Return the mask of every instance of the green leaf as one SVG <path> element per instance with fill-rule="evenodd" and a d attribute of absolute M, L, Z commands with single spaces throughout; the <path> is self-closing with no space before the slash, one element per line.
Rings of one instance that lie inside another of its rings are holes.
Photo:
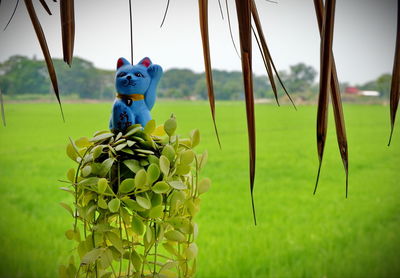
<path fill-rule="evenodd" d="M 144 126 L 144 131 L 146 134 L 150 134 L 155 130 L 156 124 L 154 119 L 153 119 L 149 121 L 148 121 L 145 127 Z"/>
<path fill-rule="evenodd" d="M 124 160 L 123 162 L 126 167 L 127 165 L 127 169 L 128 167 L 132 172 L 136 173 L 141 169 L 143 168 L 140 165 L 139 161 L 132 159 L 130 160 Z"/>
<path fill-rule="evenodd" d="M 142 207 L 146 209 L 150 209 L 151 208 L 151 204 L 150 200 L 149 200 L 146 198 L 140 196 L 136 196 L 136 200 L 138 204 Z"/>
<path fill-rule="evenodd" d="M 81 265 L 88 265 L 93 263 L 99 258 L 102 253 L 104 249 L 102 248 L 96 248 L 85 254 L 81 261 Z"/>
<path fill-rule="evenodd" d="M 171 117 L 171 118 L 167 120 L 164 124 L 164 129 L 166 133 L 170 136 L 172 136 L 174 134 L 177 127 L 177 125 L 175 117 Z"/>
<path fill-rule="evenodd" d="M 182 229 L 187 230 L 187 226 L 188 228 L 190 225 L 190 220 L 184 217 L 173 217 L 169 219 L 168 218 L 167 222 L 172 225 L 175 229 Z"/>
<path fill-rule="evenodd" d="M 166 193 L 170 188 L 170 187 L 167 182 L 162 181 L 158 181 L 160 182 L 155 183 L 152 188 L 152 191 L 156 193 Z"/>
<path fill-rule="evenodd" d="M 181 190 L 187 189 L 186 183 L 185 185 L 183 182 L 179 181 L 170 181 L 168 182 L 170 186 L 174 188 L 174 189 Z"/>
<path fill-rule="evenodd" d="M 211 185 L 211 180 L 208 178 L 204 178 L 206 179 L 203 179 L 199 182 L 198 187 L 198 193 L 201 194 L 202 194 L 208 191 Z"/>
<path fill-rule="evenodd" d="M 74 239 L 75 233 L 71 228 L 69 231 L 68 229 L 65 233 L 65 237 L 66 236 L 68 240 L 70 240 Z"/>
<path fill-rule="evenodd" d="M 127 140 L 127 143 L 128 147 L 131 147 L 136 144 L 136 142 L 131 140 Z"/>
<path fill-rule="evenodd" d="M 152 207 L 149 213 L 149 217 L 152 218 L 161 218 L 163 214 L 163 206 L 159 205 L 158 206 Z"/>
<path fill-rule="evenodd" d="M 151 203 L 152 207 L 154 207 L 162 204 L 163 198 L 164 197 L 160 194 L 153 193 L 151 199 Z"/>
<path fill-rule="evenodd" d="M 145 226 L 144 225 L 141 219 L 135 214 L 133 214 L 132 217 L 131 225 L 133 232 L 139 235 L 142 235 L 144 231 Z"/>
<path fill-rule="evenodd" d="M 135 155 L 134 154 L 133 150 L 128 148 L 125 148 L 121 150 L 121 151 L 131 155 Z"/>
<path fill-rule="evenodd" d="M 114 148 L 115 150 L 116 151 L 120 151 L 126 147 L 127 145 L 127 143 L 122 143 L 118 145 Z"/>
<path fill-rule="evenodd" d="M 124 136 L 124 137 L 128 137 L 132 135 L 141 130 L 141 126 L 132 126 L 132 127 L 130 130 L 128 127 L 128 131 Z"/>
<path fill-rule="evenodd" d="M 165 238 L 172 241 L 182 242 L 186 241 L 186 238 L 184 234 L 176 230 L 171 230 L 165 233 Z"/>
<path fill-rule="evenodd" d="M 98 175 L 101 177 L 105 177 L 107 175 L 111 168 L 115 160 L 114 158 L 109 158 L 105 160 L 104 160 L 101 165 Z"/>
<path fill-rule="evenodd" d="M 97 177 L 88 177 L 90 178 L 85 178 L 81 180 L 78 184 L 78 186 L 88 186 L 88 187 L 92 186 L 97 185 L 97 184 L 99 180 L 99 178 Z"/>
<path fill-rule="evenodd" d="M 190 138 L 192 142 L 192 148 L 196 147 L 200 142 L 200 133 L 198 129 L 196 129 L 192 131 L 190 135 Z"/>
<path fill-rule="evenodd" d="M 138 154 L 152 155 L 154 154 L 154 152 L 150 150 L 140 149 L 135 149 L 135 152 L 140 153 Z"/>
<path fill-rule="evenodd" d="M 173 242 L 165 242 L 167 243 L 163 243 L 163 245 L 164 249 L 173 255 L 178 256 L 179 256 L 179 255 L 176 249 L 173 245 Z"/>
<path fill-rule="evenodd" d="M 192 242 L 194 243 L 190 243 L 188 247 L 187 247 L 185 251 L 185 255 L 187 259 L 187 260 L 191 260 L 195 258 L 196 257 L 197 257 L 198 252 L 198 248 L 196 244 L 196 243 Z"/>
<path fill-rule="evenodd" d="M 173 162 L 175 157 L 175 149 L 169 144 L 168 144 L 163 148 L 162 153 L 162 155 L 166 156 L 170 162 Z"/>
<path fill-rule="evenodd" d="M 70 182 L 71 180 L 72 184 L 75 180 L 75 170 L 74 168 L 70 168 L 67 173 L 67 177 Z"/>
<path fill-rule="evenodd" d="M 176 167 L 176 169 L 175 174 L 180 175 L 185 175 L 189 174 L 191 170 L 191 166 L 190 165 L 180 164 Z"/>
<path fill-rule="evenodd" d="M 87 165 L 88 166 L 83 167 L 81 171 L 82 176 L 85 177 L 89 176 L 91 174 L 92 170 L 91 166 Z"/>
<path fill-rule="evenodd" d="M 146 171 L 144 169 L 140 169 L 136 174 L 135 179 L 135 184 L 136 188 L 144 188 L 146 187 L 147 175 Z"/>
<path fill-rule="evenodd" d="M 188 165 L 192 163 L 195 157 L 195 155 L 193 151 L 191 150 L 186 150 L 181 153 L 180 159 L 180 163 L 183 164 Z"/>
<path fill-rule="evenodd" d="M 126 206 L 133 211 L 139 211 L 137 212 L 144 211 L 145 211 L 145 208 L 141 207 L 137 202 L 131 199 L 123 199 L 123 204 L 124 202 Z"/>
<path fill-rule="evenodd" d="M 131 255 L 131 260 L 133 265 L 135 269 L 138 273 L 141 271 L 142 260 L 141 258 L 135 250 L 132 250 Z"/>
<path fill-rule="evenodd" d="M 88 141 L 93 142 L 97 142 L 105 140 L 110 138 L 114 136 L 114 134 L 112 133 L 105 133 L 98 135 Z"/>
<path fill-rule="evenodd" d="M 120 207 L 120 200 L 117 198 L 112 199 L 108 204 L 108 207 L 111 212 L 114 213 L 118 212 L 118 211 Z"/>
<path fill-rule="evenodd" d="M 97 145 L 99 146 L 95 146 L 92 150 L 93 155 L 93 159 L 97 159 L 102 153 L 104 146 L 102 145 Z"/>
<path fill-rule="evenodd" d="M 148 158 L 149 163 L 155 164 L 159 165 L 159 158 L 154 155 L 149 155 Z"/>
<path fill-rule="evenodd" d="M 77 162 L 78 154 L 75 150 L 71 143 L 70 142 L 67 146 L 66 151 L 67 154 L 70 159 L 76 162 Z"/>
<path fill-rule="evenodd" d="M 134 190 L 135 184 L 135 179 L 131 178 L 130 178 L 123 180 L 119 187 L 119 192 L 122 193 L 128 193 Z"/>
<path fill-rule="evenodd" d="M 208 154 L 207 150 L 205 150 L 202 155 L 198 158 L 199 164 L 198 166 L 199 170 L 203 169 L 208 159 Z"/>
<path fill-rule="evenodd" d="M 97 203 L 100 208 L 104 209 L 108 209 L 108 205 L 104 199 L 103 200 L 103 196 L 99 196 L 98 198 L 98 202 Z"/>
<path fill-rule="evenodd" d="M 168 158 L 166 156 L 162 155 L 161 154 L 160 161 L 160 168 L 162 173 L 166 176 L 168 176 L 170 168 L 170 162 Z"/>
<path fill-rule="evenodd" d="M 107 249 L 101 254 L 99 264 L 100 262 L 100 267 L 103 269 L 107 269 L 112 263 L 113 259 L 113 255 L 111 250 L 109 249 Z M 103 278 L 111 277 L 111 275 L 104 275 L 100 277 Z"/>
<path fill-rule="evenodd" d="M 108 186 L 108 182 L 107 179 L 103 178 L 102 178 L 100 179 L 99 179 L 97 184 L 98 188 L 98 193 L 103 194 L 106 190 Z"/>
<path fill-rule="evenodd" d="M 160 170 L 158 166 L 159 165 L 154 164 L 150 164 L 150 165 L 147 170 L 147 184 L 151 185 L 159 178 L 160 174 Z"/>
<path fill-rule="evenodd" d="M 114 247 L 121 253 L 123 253 L 123 245 L 122 240 L 116 233 L 112 232 L 106 232 L 105 234 L 107 239 L 111 242 Z"/>
<path fill-rule="evenodd" d="M 73 218 L 74 216 L 74 214 L 72 208 L 67 204 L 63 202 L 60 202 L 60 205 L 64 208 L 70 213 Z"/>
<path fill-rule="evenodd" d="M 82 137 L 78 139 L 75 142 L 76 146 L 80 148 L 88 147 L 92 145 L 92 144 L 87 137 Z"/>

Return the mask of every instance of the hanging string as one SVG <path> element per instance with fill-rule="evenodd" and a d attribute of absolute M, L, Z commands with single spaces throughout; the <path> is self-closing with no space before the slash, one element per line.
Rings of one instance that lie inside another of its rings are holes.
<path fill-rule="evenodd" d="M 130 36 L 131 52 L 131 64 L 133 64 L 133 38 L 132 17 L 132 9 L 131 0 L 129 0 L 129 6 L 130 22 Z"/>

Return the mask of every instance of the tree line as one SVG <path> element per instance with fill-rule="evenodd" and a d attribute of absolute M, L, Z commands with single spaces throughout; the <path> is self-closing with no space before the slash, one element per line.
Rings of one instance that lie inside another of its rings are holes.
<path fill-rule="evenodd" d="M 60 59 L 54 59 L 54 64 L 58 77 L 59 86 L 62 96 L 73 96 L 85 99 L 112 99 L 115 93 L 114 82 L 115 71 L 98 69 L 89 61 L 75 57 L 73 67 L 69 67 Z M 0 88 L 4 94 L 11 97 L 19 95 L 47 95 L 52 90 L 46 67 L 43 61 L 23 56 L 12 56 L 0 65 Z M 158 89 L 158 97 L 162 98 L 183 99 L 207 99 L 207 91 L 204 73 L 196 73 L 188 69 L 170 69 L 165 72 Z M 279 71 L 280 76 L 289 93 L 296 97 L 304 99 L 316 99 L 319 85 L 314 82 L 318 72 L 312 67 L 303 63 L 299 63 L 290 67 L 289 71 Z M 235 100 L 244 99 L 242 74 L 238 71 L 230 71 L 213 70 L 214 87 L 217 100 Z M 388 97 L 390 88 L 391 75 L 385 74 L 375 80 L 357 86 L 363 90 L 375 90 L 380 92 L 382 97 Z M 258 76 L 254 75 L 254 93 L 256 98 L 273 98 L 273 92 L 267 76 Z M 350 84 L 341 84 L 342 90 Z"/>

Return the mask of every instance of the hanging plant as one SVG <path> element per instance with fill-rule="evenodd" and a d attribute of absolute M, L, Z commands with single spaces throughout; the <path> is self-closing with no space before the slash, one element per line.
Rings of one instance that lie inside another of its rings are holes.
<path fill-rule="evenodd" d="M 198 232 L 197 224 L 192 220 L 199 210 L 200 195 L 208 191 L 211 182 L 207 178 L 200 180 L 199 175 L 207 160 L 207 152 L 198 155 L 192 150 L 201 142 L 198 129 L 192 131 L 189 138 L 182 138 L 174 133 L 177 126 L 175 117 L 171 116 L 163 126 L 156 127 L 154 120 L 149 121 L 144 129 L 139 125 L 130 126 L 125 133 L 115 134 L 109 131 L 96 132 L 93 138 L 81 138 L 68 144 L 66 153 L 78 166 L 69 170 L 67 174 L 70 186 L 62 189 L 74 195 L 74 203 L 73 207 L 64 203 L 60 204 L 69 211 L 74 219 L 73 227 L 66 232 L 66 237 L 77 242 L 76 251 L 79 257 L 79 267 L 75 266 L 73 255 L 68 265 L 60 267 L 60 277 L 192 277 L 196 271 L 196 259 L 198 248 L 195 242 Z"/>

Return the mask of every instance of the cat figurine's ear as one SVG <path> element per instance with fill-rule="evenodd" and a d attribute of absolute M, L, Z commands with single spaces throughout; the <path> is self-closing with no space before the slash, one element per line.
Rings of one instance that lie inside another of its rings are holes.
<path fill-rule="evenodd" d="M 151 58 L 146 57 L 144 58 L 138 63 L 146 67 L 147 69 L 152 63 L 150 59 Z"/>
<path fill-rule="evenodd" d="M 129 61 L 122 57 L 118 59 L 117 64 L 117 69 L 118 69 L 123 66 L 126 65 L 131 65 Z"/>

